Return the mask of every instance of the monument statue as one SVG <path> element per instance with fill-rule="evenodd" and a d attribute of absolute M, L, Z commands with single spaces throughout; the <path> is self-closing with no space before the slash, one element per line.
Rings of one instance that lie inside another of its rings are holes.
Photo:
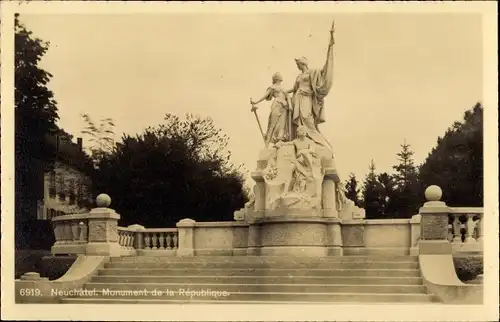
<path fill-rule="evenodd" d="M 280 141 L 287 141 L 291 139 L 291 104 L 289 96 L 281 87 L 281 83 L 283 79 L 280 73 L 275 73 L 272 77 L 272 84 L 266 91 L 263 97 L 256 101 L 250 100 L 252 107 L 252 113 L 257 109 L 257 104 L 265 100 L 271 101 L 270 100 L 274 99 L 271 106 L 271 111 L 269 117 L 267 129 L 264 140 L 267 147 L 270 143 L 274 144 Z"/>
<path fill-rule="evenodd" d="M 287 93 L 293 93 L 292 102 L 293 113 L 292 116 L 292 139 L 296 138 L 297 128 L 300 126 L 305 126 L 307 130 L 307 136 L 317 144 L 331 150 L 331 146 L 318 129 L 318 124 L 325 122 L 324 103 L 324 99 L 328 94 L 331 88 L 333 79 L 333 56 L 334 34 L 334 23 L 330 32 L 330 39 L 328 47 L 326 61 L 322 69 L 309 69 L 307 60 L 304 56 L 295 59 L 297 67 L 302 73 L 297 77 L 293 88 L 287 91 Z"/>
<path fill-rule="evenodd" d="M 287 145 L 293 145 L 295 149 L 295 159 L 292 160 L 293 167 L 291 180 L 286 180 L 284 188 L 284 193 L 291 191 L 298 193 L 302 193 L 306 191 L 307 182 L 313 179 L 313 159 L 318 157 L 314 148 L 314 142 L 306 137 L 306 130 L 304 126 L 299 126 L 297 129 L 297 138 L 292 141 L 284 143 L 283 141 L 276 144 L 277 149 Z"/>
<path fill-rule="evenodd" d="M 257 166 L 251 175 L 255 183 L 251 200 L 241 209 L 234 213 L 234 219 L 248 225 L 248 242 L 247 255 L 263 255 L 338 256 L 343 254 L 342 237 L 343 226 L 353 220 L 359 220 L 365 217 L 364 210 L 356 206 L 351 200 L 347 199 L 334 160 L 333 148 L 319 130 L 318 125 L 325 122 L 324 100 L 332 87 L 333 69 L 334 24 L 332 24 L 326 62 L 322 69 L 309 69 L 307 59 L 301 56 L 295 60 L 301 73 L 297 78 L 292 89 L 284 91 L 281 86 L 283 79 L 279 73 L 273 74 L 272 83 L 260 100 L 250 102 L 266 146 L 260 150 L 257 161 Z M 256 111 L 256 105 L 265 100 L 273 100 L 265 135 Z"/>
<path fill-rule="evenodd" d="M 306 57 L 295 58 L 297 67 L 301 72 L 296 79 L 293 87 L 289 90 L 283 90 L 282 85 L 283 79 L 279 72 L 272 75 L 272 83 L 261 98 L 256 101 L 249 99 L 265 142 L 265 148 L 260 151 L 257 168 L 251 175 L 256 182 L 253 198 L 246 204 L 243 212 L 245 218 L 298 217 L 341 217 L 346 219 L 363 216 L 361 210 L 346 198 L 342 183 L 339 178 L 334 160 L 333 149 L 331 145 L 319 130 L 318 125 L 325 122 L 324 100 L 332 87 L 333 69 L 334 23 L 332 24 L 325 65 L 320 69 L 309 69 Z M 256 111 L 257 105 L 265 100 L 272 101 L 266 132 L 263 131 Z"/>

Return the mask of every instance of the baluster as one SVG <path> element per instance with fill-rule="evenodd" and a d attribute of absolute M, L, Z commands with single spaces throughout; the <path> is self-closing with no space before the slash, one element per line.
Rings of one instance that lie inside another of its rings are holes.
<path fill-rule="evenodd" d="M 477 238 L 477 242 L 482 243 L 483 241 L 483 215 L 481 214 L 479 214 L 479 218 L 476 223 L 477 232 L 478 236 Z"/>
<path fill-rule="evenodd" d="M 172 233 L 168 232 L 166 234 L 166 249 L 170 249 L 169 250 L 173 247 L 171 247 L 172 239 Z"/>
<path fill-rule="evenodd" d="M 53 227 L 55 239 L 56 243 L 57 242 L 61 241 L 62 233 L 62 227 L 60 222 L 55 222 L 53 223 Z"/>
<path fill-rule="evenodd" d="M 126 241 L 125 246 L 126 248 L 130 248 L 130 246 L 131 236 L 129 231 L 126 231 Z"/>
<path fill-rule="evenodd" d="M 158 246 L 158 241 L 157 234 L 155 233 L 150 234 L 152 235 L 152 249 L 158 249 L 157 244 Z"/>
<path fill-rule="evenodd" d="M 78 222 L 74 221 L 72 221 L 71 223 L 70 221 L 71 227 L 71 240 L 75 242 L 77 241 L 79 236 L 78 231 Z"/>
<path fill-rule="evenodd" d="M 159 249 L 164 249 L 164 245 L 165 241 L 164 234 L 163 232 L 159 232 L 158 234 L 159 244 Z"/>
<path fill-rule="evenodd" d="M 72 238 L 71 222 L 65 221 L 64 224 L 64 238 L 63 238 L 65 243 L 69 243 Z"/>
<path fill-rule="evenodd" d="M 465 225 L 466 229 L 465 235 L 466 233 L 465 241 L 463 242 L 468 243 L 472 243 L 477 241 L 473 238 L 473 236 L 475 224 L 473 220 L 474 216 L 474 214 L 467 214 L 466 216 L 467 220 Z"/>
<path fill-rule="evenodd" d="M 134 244 L 135 238 L 136 236 L 134 232 L 129 232 L 130 235 L 129 246 L 130 249 L 134 249 Z"/>
<path fill-rule="evenodd" d="M 176 249 L 178 248 L 178 232 L 174 232 L 176 233 L 173 233 L 173 248 Z"/>
<path fill-rule="evenodd" d="M 118 230 L 118 243 L 121 245 L 119 246 L 123 246 L 123 232 L 122 230 Z"/>
<path fill-rule="evenodd" d="M 454 225 L 450 224 L 448 226 L 448 234 L 447 238 L 449 242 L 452 242 L 453 240 L 453 226 Z"/>
<path fill-rule="evenodd" d="M 78 239 L 81 243 L 82 242 L 85 240 L 85 224 L 83 222 L 79 222 L 78 227 L 79 225 L 79 235 Z"/>
<path fill-rule="evenodd" d="M 151 239 L 150 233 L 146 232 L 144 232 L 144 241 L 145 247 L 143 248 L 147 249 L 151 249 L 150 245 Z"/>
<path fill-rule="evenodd" d="M 460 243 L 462 242 L 461 225 L 460 218 L 460 214 L 453 214 L 453 224 L 452 222 L 453 228 L 453 237 L 452 242 L 455 243 Z"/>

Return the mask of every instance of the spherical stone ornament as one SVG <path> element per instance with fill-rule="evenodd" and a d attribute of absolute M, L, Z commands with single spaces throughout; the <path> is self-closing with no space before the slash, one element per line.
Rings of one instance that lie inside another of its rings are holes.
<path fill-rule="evenodd" d="M 428 201 L 438 201 L 441 199 L 442 195 L 442 191 L 440 187 L 436 185 L 430 185 L 425 191 L 425 196 Z"/>
<path fill-rule="evenodd" d="M 105 208 L 109 207 L 111 203 L 111 199 L 109 195 L 105 194 L 99 194 L 96 199 L 96 203 L 97 207 L 104 208 Z"/>

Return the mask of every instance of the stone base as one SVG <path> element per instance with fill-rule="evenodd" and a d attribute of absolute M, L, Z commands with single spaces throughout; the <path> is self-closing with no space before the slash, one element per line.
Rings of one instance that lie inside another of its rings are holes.
<path fill-rule="evenodd" d="M 339 246 L 336 246 L 332 247 L 327 247 L 327 255 L 330 256 L 342 256 L 344 255 L 343 248 Z"/>
<path fill-rule="evenodd" d="M 88 256 L 101 256 L 120 257 L 121 253 L 121 247 L 118 243 L 98 242 L 91 242 L 86 245 L 85 250 L 85 254 Z"/>
<path fill-rule="evenodd" d="M 162 257 L 173 256 L 171 257 L 177 256 L 177 251 L 176 249 L 172 249 L 168 250 L 164 249 L 160 250 L 156 249 L 141 249 L 137 250 L 137 255 L 140 256 L 153 256 Z"/>
<path fill-rule="evenodd" d="M 247 248 L 237 248 L 233 249 L 233 256 L 243 256 L 247 255 L 247 250 L 248 252 Z"/>
<path fill-rule="evenodd" d="M 342 255 L 341 240 L 339 225 L 338 221 L 324 218 L 317 218 L 295 217 L 288 216 L 286 217 L 269 217 L 253 224 L 251 229 L 255 230 L 252 246 L 247 249 L 247 255 L 258 256 L 338 256 Z"/>
<path fill-rule="evenodd" d="M 176 251 L 176 255 L 180 257 L 190 257 L 195 255 L 195 253 L 194 249 L 186 248 L 182 249 L 177 249 Z"/>
<path fill-rule="evenodd" d="M 231 248 L 227 248 L 229 249 L 195 249 L 195 251 L 194 255 L 197 256 L 233 256 L 233 249 Z"/>
<path fill-rule="evenodd" d="M 57 242 L 51 247 L 51 251 L 52 255 L 59 255 L 78 254 L 85 254 L 86 248 L 86 244 L 58 244 Z"/>
<path fill-rule="evenodd" d="M 452 253 L 452 245 L 449 241 L 445 240 L 421 240 L 419 243 L 419 255 L 451 255 Z"/>
<path fill-rule="evenodd" d="M 410 254 L 409 248 L 405 247 L 344 247 L 343 250 L 344 255 L 349 256 L 406 256 Z"/>
<path fill-rule="evenodd" d="M 246 255 L 249 256 L 259 256 L 260 254 L 260 247 L 248 247 L 246 250 Z"/>
<path fill-rule="evenodd" d="M 260 250 L 260 256 L 289 256 L 296 257 L 294 256 L 301 257 L 323 257 L 328 256 L 328 248 L 323 246 L 271 246 L 267 247 L 262 247 Z"/>

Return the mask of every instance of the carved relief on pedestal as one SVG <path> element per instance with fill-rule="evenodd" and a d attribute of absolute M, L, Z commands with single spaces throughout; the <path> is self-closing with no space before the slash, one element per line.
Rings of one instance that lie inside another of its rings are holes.
<path fill-rule="evenodd" d="M 118 242 L 118 234 L 117 227 L 116 223 L 113 223 L 107 220 L 90 220 L 89 223 L 89 241 L 94 242 Z"/>

